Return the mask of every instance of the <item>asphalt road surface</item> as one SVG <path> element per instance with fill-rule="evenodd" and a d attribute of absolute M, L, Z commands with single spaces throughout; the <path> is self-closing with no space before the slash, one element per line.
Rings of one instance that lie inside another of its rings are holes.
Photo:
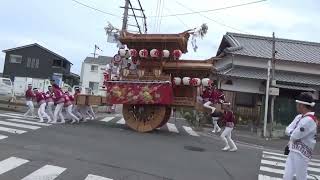
<path fill-rule="evenodd" d="M 223 145 L 218 136 L 206 137 L 195 131 L 182 120 L 171 120 L 169 124 L 151 133 L 137 133 L 127 128 L 121 116 L 109 116 L 85 123 L 73 125 L 67 124 L 50 125 L 43 123 L 38 123 L 34 120 L 22 117 L 21 114 L 15 114 L 8 112 L 0 112 L 0 180 L 107 180 L 161 180 L 165 179 L 186 180 L 252 180 L 280 179 L 283 173 L 285 157 L 276 152 L 240 144 L 238 152 L 221 152 Z M 310 175 L 320 176 L 320 160 L 313 160 L 311 164 Z"/>

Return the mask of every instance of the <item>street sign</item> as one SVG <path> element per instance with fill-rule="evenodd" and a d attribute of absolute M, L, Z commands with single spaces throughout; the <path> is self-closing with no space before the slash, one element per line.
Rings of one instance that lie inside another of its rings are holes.
<path fill-rule="evenodd" d="M 279 88 L 271 87 L 270 87 L 269 91 L 269 95 L 275 96 L 279 96 Z"/>

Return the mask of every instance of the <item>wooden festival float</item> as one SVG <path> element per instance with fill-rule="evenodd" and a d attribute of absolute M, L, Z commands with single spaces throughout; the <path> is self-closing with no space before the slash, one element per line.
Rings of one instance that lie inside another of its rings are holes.
<path fill-rule="evenodd" d="M 119 41 L 128 47 L 119 50 L 118 54 L 114 57 L 120 67 L 120 77 L 116 80 L 105 79 L 104 83 L 107 93 L 106 104 L 123 104 L 123 116 L 128 126 L 134 130 L 141 132 L 149 132 L 166 124 L 171 117 L 172 108 L 186 106 L 195 108 L 203 111 L 202 102 L 197 102 L 197 96 L 199 96 L 201 86 L 206 86 L 210 83 L 209 76 L 214 69 L 214 58 L 202 61 L 196 60 L 180 60 L 182 53 L 187 53 L 188 40 L 190 36 L 190 31 L 186 31 L 178 34 L 134 34 L 127 32 L 121 32 Z M 136 67 L 132 68 L 133 64 Z"/>

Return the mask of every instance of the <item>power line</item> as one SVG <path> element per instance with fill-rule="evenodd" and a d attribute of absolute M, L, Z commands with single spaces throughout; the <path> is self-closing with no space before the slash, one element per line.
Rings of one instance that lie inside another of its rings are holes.
<path fill-rule="evenodd" d="M 182 24 L 188 29 L 190 29 L 188 25 L 178 16 L 175 16 L 181 23 Z M 172 12 L 169 8 L 165 7 L 165 8 L 170 14 Z"/>
<path fill-rule="evenodd" d="M 180 16 L 194 14 L 200 13 L 204 13 L 209 12 L 222 10 L 227 9 L 238 7 L 254 4 L 259 3 L 266 1 L 268 0 L 258 0 L 260 1 L 255 1 L 241 4 L 237 4 L 237 5 L 230 6 L 219 8 L 207 10 L 197 11 L 182 13 L 172 14 L 164 15 L 161 17 L 163 17 Z M 155 18 L 155 16 L 150 16 L 151 18 Z"/>
<path fill-rule="evenodd" d="M 70 0 L 72 1 L 83 6 L 96 11 L 98 12 L 112 16 L 121 18 L 121 16 L 107 12 L 93 7 L 83 3 L 76 0 Z"/>
<path fill-rule="evenodd" d="M 247 32 L 231 26 L 225 24 L 213 19 L 198 12 L 192 10 L 191 8 L 187 7 L 179 2 L 176 1 L 176 3 L 185 8 L 186 9 L 188 9 L 190 11 L 200 15 L 201 16 L 211 21 L 215 22 L 215 23 L 225 27 L 229 27 L 228 28 L 244 33 L 249 34 L 251 34 Z"/>

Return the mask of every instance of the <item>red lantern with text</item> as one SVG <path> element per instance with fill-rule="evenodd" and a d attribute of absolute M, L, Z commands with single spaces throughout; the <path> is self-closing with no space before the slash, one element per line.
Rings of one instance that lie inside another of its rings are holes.
<path fill-rule="evenodd" d="M 138 53 L 136 49 L 130 49 L 129 51 L 132 58 L 137 58 L 138 57 Z"/>
<path fill-rule="evenodd" d="M 153 58 L 159 58 L 160 56 L 160 51 L 156 49 L 152 49 L 150 52 L 150 56 Z"/>
<path fill-rule="evenodd" d="M 198 78 L 192 78 L 190 81 L 190 85 L 195 86 L 199 86 L 201 84 L 201 80 Z"/>
<path fill-rule="evenodd" d="M 174 59 L 179 59 L 182 55 L 182 54 L 181 50 L 175 50 L 174 49 L 173 54 Z"/>
<path fill-rule="evenodd" d="M 147 58 L 148 56 L 148 50 L 144 49 L 143 49 L 139 51 L 139 56 L 142 58 Z"/>

